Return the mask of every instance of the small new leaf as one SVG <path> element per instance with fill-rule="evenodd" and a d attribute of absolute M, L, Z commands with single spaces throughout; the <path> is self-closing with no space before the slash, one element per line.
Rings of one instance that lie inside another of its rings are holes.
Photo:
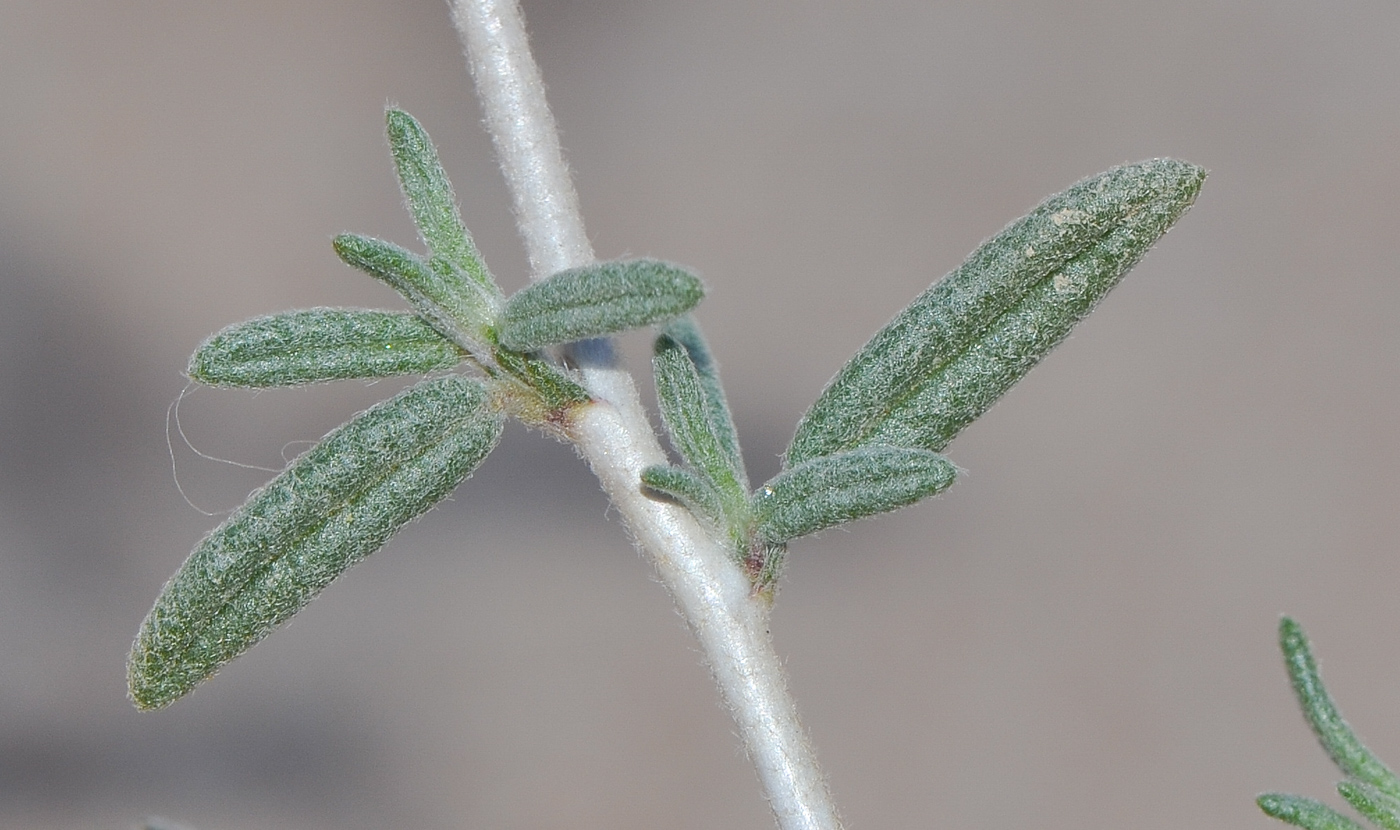
<path fill-rule="evenodd" d="M 414 314 L 348 309 L 319 308 L 260 317 L 225 328 L 208 339 L 192 356 L 187 373 L 191 379 L 207 385 L 239 387 L 274 387 L 355 378 L 379 378 L 453 368 L 466 356 L 463 351 Z"/>
<path fill-rule="evenodd" d="M 1363 830 L 1361 825 L 1324 804 L 1315 800 L 1298 796 L 1282 794 L 1264 794 L 1257 798 L 1256 803 L 1268 815 L 1290 824 L 1310 830 Z"/>
<path fill-rule="evenodd" d="M 748 482 L 731 433 L 733 428 L 722 400 L 717 407 L 711 402 L 709 390 L 685 346 L 669 336 L 663 335 L 656 340 L 653 359 L 657 397 L 663 420 L 673 444 L 684 460 L 709 483 L 723 504 L 727 522 L 733 529 L 748 523 Z"/>
<path fill-rule="evenodd" d="M 753 499 L 759 539 L 772 545 L 864 517 L 901 508 L 946 489 L 955 479 L 956 467 L 941 455 L 925 450 L 877 445 L 816 458 L 781 473 L 758 490 Z"/>
<path fill-rule="evenodd" d="M 512 350 L 527 352 L 587 338 L 603 336 L 664 321 L 690 310 L 703 298 L 704 288 L 698 278 L 676 266 L 652 259 L 609 262 L 563 271 L 520 290 L 507 301 L 498 323 L 499 343 Z"/>
<path fill-rule="evenodd" d="M 833 379 L 801 421 L 784 459 L 788 466 L 865 444 L 878 443 L 941 450 L 1064 338 L 1193 202 L 1206 173 L 1202 168 L 1177 160 L 1159 159 L 1113 169 L 1079 183 L 1050 199 L 982 245 L 964 264 L 919 296 L 861 349 Z"/>
<path fill-rule="evenodd" d="M 1364 783 L 1349 780 L 1338 783 L 1338 791 L 1357 811 L 1384 830 L 1400 830 L 1400 800 Z"/>
<path fill-rule="evenodd" d="M 533 354 L 516 352 L 498 348 L 493 352 L 496 363 L 505 373 L 526 387 L 541 409 L 537 412 L 525 409 L 512 413 L 535 425 L 545 422 L 572 406 L 589 402 L 591 398 L 586 390 L 569 376 L 565 370 Z"/>
<path fill-rule="evenodd" d="M 382 546 L 397 529 L 447 496 L 495 446 L 503 421 L 480 382 L 455 375 L 421 382 L 337 428 L 259 491 L 199 544 L 164 589 L 139 631 L 127 668 L 132 701 L 141 709 L 160 708 L 179 698 L 300 609 L 340 573 Z"/>
<path fill-rule="evenodd" d="M 442 167 L 434 145 L 423 127 L 408 113 L 392 108 L 386 112 L 387 133 L 400 184 L 423 241 L 434 258 L 468 277 L 480 291 L 498 304 L 502 297 L 462 220 L 452 187 Z"/>
<path fill-rule="evenodd" d="M 1340 714 L 1323 684 L 1302 626 L 1286 616 L 1281 620 L 1279 630 L 1280 644 L 1293 688 L 1306 717 L 1324 749 L 1343 773 L 1390 796 L 1400 798 L 1400 781 L 1390 769 L 1364 746 Z"/>
<path fill-rule="evenodd" d="M 481 289 L 469 283 L 456 271 L 435 269 L 414 254 L 389 242 L 356 234 L 340 234 L 333 241 L 335 252 L 344 262 L 384 282 L 399 292 L 422 317 L 445 337 L 480 358 L 489 355 L 490 330 L 495 312 L 493 303 Z"/>
<path fill-rule="evenodd" d="M 667 465 L 654 465 L 645 469 L 641 476 L 641 482 L 647 488 L 686 507 L 697 519 L 713 530 L 727 527 L 727 520 L 725 510 L 720 496 L 708 481 L 686 469 Z"/>
<path fill-rule="evenodd" d="M 737 434 L 718 372 L 718 368 L 700 328 L 692 315 L 686 314 L 671 321 L 662 328 L 662 334 L 683 347 L 693 365 L 703 390 L 710 428 L 730 459 L 744 490 L 748 490 L 748 480 L 744 465 Z"/>

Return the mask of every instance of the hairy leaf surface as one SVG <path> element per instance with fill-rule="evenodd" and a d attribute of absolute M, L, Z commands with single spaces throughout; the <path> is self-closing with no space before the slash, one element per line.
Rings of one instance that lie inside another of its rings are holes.
<path fill-rule="evenodd" d="M 662 329 L 662 334 L 682 346 L 693 365 L 703 389 L 708 423 L 724 452 L 731 460 L 743 489 L 747 491 L 749 485 L 740 448 L 740 444 L 719 374 L 718 366 L 697 323 L 692 315 L 685 314 L 666 324 Z"/>
<path fill-rule="evenodd" d="M 431 253 L 430 265 L 436 270 L 462 273 L 496 306 L 502 298 L 500 292 L 462 221 L 451 185 L 441 165 L 436 149 L 422 126 L 408 113 L 392 108 L 386 112 L 387 133 L 400 184 L 423 241 Z"/>
<path fill-rule="evenodd" d="M 509 298 L 498 322 L 499 343 L 512 350 L 527 352 L 587 338 L 603 336 L 664 321 L 690 310 L 703 298 L 704 290 L 699 279 L 677 266 L 655 260 L 642 259 L 601 263 L 560 272 L 525 288 Z"/>
<path fill-rule="evenodd" d="M 493 409 L 482 383 L 456 375 L 422 382 L 359 415 L 331 433 L 259 491 L 200 543 L 165 587 L 141 629 L 131 654 L 128 671 L 131 698 L 141 708 L 159 708 L 182 696 L 297 611 L 345 569 L 381 547 L 397 529 L 447 496 L 494 447 L 502 427 L 502 417 Z"/>
<path fill-rule="evenodd" d="M 319 308 L 260 317 L 225 328 L 208 339 L 192 356 L 188 370 L 189 378 L 208 385 L 242 387 L 274 387 L 353 378 L 378 378 L 452 368 L 464 358 L 464 352 L 416 315 L 368 310 Z"/>
<path fill-rule="evenodd" d="M 655 341 L 653 363 L 658 401 L 663 420 L 673 444 L 684 460 L 709 483 L 720 499 L 729 524 L 735 526 L 746 523 L 748 516 L 748 485 L 741 458 L 737 457 L 737 447 L 732 442 L 732 422 L 728 422 L 728 412 L 722 401 L 716 406 L 710 401 L 710 393 L 686 347 L 668 335 L 663 335 Z"/>
<path fill-rule="evenodd" d="M 767 543 L 777 544 L 857 519 L 903 507 L 944 490 L 951 485 L 956 475 L 956 467 L 943 456 L 929 451 L 902 447 L 871 446 L 816 458 L 781 473 L 759 489 L 753 500 L 759 537 Z"/>
<path fill-rule="evenodd" d="M 1206 173 L 1202 168 L 1169 158 L 1118 167 L 1079 183 L 1050 199 L 982 245 L 964 264 L 919 296 L 866 344 L 833 379 L 800 422 L 784 459 L 788 466 L 865 444 L 880 443 L 940 450 L 1047 354 L 1193 202 Z"/>

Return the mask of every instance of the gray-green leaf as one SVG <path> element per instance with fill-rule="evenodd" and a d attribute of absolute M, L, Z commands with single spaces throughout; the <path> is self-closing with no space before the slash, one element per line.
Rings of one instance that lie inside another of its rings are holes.
<path fill-rule="evenodd" d="M 748 524 L 748 482 L 733 437 L 733 428 L 722 400 L 717 407 L 710 399 L 710 392 L 685 346 L 668 335 L 663 335 L 655 341 L 653 363 L 658 401 L 663 420 L 673 444 L 684 460 L 710 484 L 722 502 L 727 523 L 732 527 Z"/>
<path fill-rule="evenodd" d="M 499 342 L 507 348 L 524 352 L 654 324 L 689 311 L 703 298 L 704 290 L 700 280 L 680 267 L 655 260 L 641 259 L 601 263 L 560 272 L 520 290 L 507 301 L 498 323 Z"/>
<path fill-rule="evenodd" d="M 692 315 L 685 314 L 666 324 L 662 329 L 662 334 L 683 346 L 693 365 L 703 389 L 710 427 L 730 459 L 744 490 L 748 490 L 748 481 L 737 434 L 720 378 L 717 364 L 697 323 Z"/>
<path fill-rule="evenodd" d="M 759 539 L 774 545 L 850 521 L 903 507 L 944 490 L 954 482 L 956 467 L 942 455 L 926 450 L 876 445 L 816 458 L 781 473 L 757 491 L 753 499 Z"/>
<path fill-rule="evenodd" d="M 416 315 L 368 310 L 319 308 L 260 317 L 225 328 L 208 339 L 192 356 L 188 370 L 189 378 L 208 385 L 243 387 L 274 387 L 353 378 L 377 378 L 408 374 L 421 374 L 455 366 L 465 357 L 463 351 Z"/>
<path fill-rule="evenodd" d="M 784 460 L 790 467 L 816 457 L 875 442 L 940 450 L 965 426 L 979 416 L 1059 342 L 1193 202 L 1206 174 L 1202 168 L 1169 158 L 1118 167 L 1081 182 L 1047 201 L 981 246 L 964 264 L 922 294 L 880 331 L 836 375 L 799 424 Z"/>
<path fill-rule="evenodd" d="M 499 303 L 501 294 L 463 223 L 451 185 L 442 167 L 434 145 L 423 127 L 408 113 L 392 108 L 386 112 L 387 133 L 400 184 L 419 231 L 433 258 L 465 275 L 488 297 Z"/>
<path fill-rule="evenodd" d="M 479 358 L 490 358 L 490 330 L 496 309 L 489 297 L 480 289 L 469 283 L 457 271 L 434 269 L 415 254 L 389 242 L 356 234 L 340 234 L 333 241 L 335 251 L 344 262 L 384 282 L 400 293 L 421 316 L 444 336 Z"/>
<path fill-rule="evenodd" d="M 456 375 L 424 381 L 353 418 L 292 463 L 202 541 L 166 585 L 138 634 L 128 665 L 130 696 L 140 709 L 160 708 L 179 698 L 300 609 L 341 572 L 382 546 L 399 527 L 439 502 L 476 468 L 498 440 L 503 421 L 480 382 Z"/>
<path fill-rule="evenodd" d="M 1356 810 L 1378 826 L 1387 830 L 1400 830 L 1400 799 L 1391 796 L 1368 784 L 1349 780 L 1338 783 L 1338 791 Z"/>
<path fill-rule="evenodd" d="M 1279 630 L 1280 645 L 1294 690 L 1306 717 L 1324 749 L 1343 773 L 1393 797 L 1400 797 L 1400 782 L 1388 766 L 1366 748 L 1342 717 L 1324 686 L 1302 627 L 1286 616 L 1281 620 Z"/>
<path fill-rule="evenodd" d="M 1259 796 L 1256 802 L 1263 811 L 1270 816 L 1290 824 L 1310 830 L 1364 830 L 1359 824 L 1346 816 L 1339 813 L 1327 805 L 1312 799 L 1292 795 L 1271 793 Z"/>

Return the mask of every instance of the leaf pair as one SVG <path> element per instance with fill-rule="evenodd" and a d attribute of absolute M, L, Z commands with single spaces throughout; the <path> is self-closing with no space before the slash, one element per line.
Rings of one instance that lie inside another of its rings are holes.
<path fill-rule="evenodd" d="M 385 241 L 346 233 L 335 238 L 334 248 L 343 261 L 390 285 L 407 299 L 417 313 L 449 340 L 478 357 L 489 353 L 492 327 L 504 299 L 462 221 L 453 190 L 429 136 L 419 123 L 406 113 L 392 108 L 386 112 L 387 134 L 400 185 L 421 237 L 429 252 L 426 259 Z"/>
<path fill-rule="evenodd" d="M 947 488 L 955 477 L 955 467 L 938 453 L 970 422 L 983 413 L 1067 334 L 1192 204 L 1206 175 L 1202 168 L 1168 158 L 1118 167 L 1080 182 L 1046 201 L 981 246 L 963 265 L 920 295 L 877 334 L 839 371 L 800 422 L 784 457 L 784 470 L 745 502 L 740 500 L 727 442 L 732 432 L 721 394 L 702 394 L 709 354 L 700 349 L 675 347 L 682 339 L 669 333 L 658 342 L 655 366 L 664 419 L 675 446 L 692 470 L 649 470 L 643 483 L 683 502 L 733 537 L 747 535 L 749 546 L 780 545 L 793 538 L 862 517 L 902 507 Z"/>
<path fill-rule="evenodd" d="M 505 299 L 463 224 L 451 186 L 427 132 L 407 113 L 391 109 L 386 114 L 387 132 L 399 182 L 428 254 L 423 257 L 389 242 L 355 234 L 337 235 L 333 246 L 342 260 L 395 288 L 410 304 L 416 314 L 350 309 L 313 309 L 262 317 L 223 329 L 199 348 L 190 363 L 189 377 L 210 385 L 268 387 L 357 378 L 372 379 L 451 368 L 469 357 L 493 375 L 500 371 L 540 397 L 547 412 L 588 400 L 587 394 L 562 369 L 529 353 L 551 346 L 660 322 L 691 309 L 704 295 L 699 279 L 675 266 L 653 260 L 602 263 L 556 274 Z"/>
<path fill-rule="evenodd" d="M 1400 781 L 1392 771 L 1363 745 L 1341 716 L 1322 682 L 1304 632 L 1296 622 L 1286 617 L 1280 623 L 1279 638 L 1291 682 L 1304 714 L 1324 749 L 1347 778 L 1338 785 L 1338 792 L 1360 813 L 1383 830 L 1400 830 Z M 1259 796 L 1257 802 L 1266 814 L 1307 830 L 1361 830 L 1361 825 L 1319 801 L 1294 795 L 1270 793 Z"/>
<path fill-rule="evenodd" d="M 469 356 L 489 355 L 494 338 L 494 321 L 504 300 L 460 218 L 453 191 L 427 133 L 410 115 L 393 109 L 386 114 L 387 131 L 399 181 L 421 236 L 430 251 L 426 258 L 384 241 L 348 233 L 335 237 L 334 248 L 342 260 L 389 284 L 407 299 L 416 314 L 350 309 L 311 309 L 263 317 L 228 327 L 207 340 L 190 360 L 189 377 L 209 385 L 258 387 L 281 386 L 357 378 L 372 379 L 451 368 Z"/>
<path fill-rule="evenodd" d="M 482 359 L 492 354 L 492 343 L 523 354 L 583 339 L 604 336 L 657 323 L 691 310 L 703 297 L 704 287 L 694 275 L 669 263 L 647 259 L 606 262 L 557 273 L 520 291 L 507 300 L 472 295 L 467 284 L 454 269 L 436 269 L 412 253 L 382 240 L 344 233 L 334 239 L 335 250 L 345 262 L 389 284 L 407 298 L 416 311 L 442 335 Z"/>
<path fill-rule="evenodd" d="M 442 500 L 483 461 L 498 439 L 503 422 L 498 403 L 480 380 L 451 375 L 424 381 L 351 419 L 293 462 L 200 543 L 164 589 L 141 628 L 128 665 L 129 693 L 139 708 L 158 708 L 180 697 L 301 608 L 343 571 L 382 546 L 398 528 Z M 389 111 L 388 132 L 401 184 L 430 255 L 425 259 L 381 240 L 345 235 L 334 243 L 342 258 L 392 285 L 407 298 L 417 314 L 349 309 L 311 309 L 259 318 L 226 328 L 206 341 L 190 360 L 191 379 L 217 386 L 270 387 L 355 378 L 377 378 L 447 369 L 489 348 L 500 295 L 461 222 L 450 187 L 425 132 L 406 114 Z"/>
<path fill-rule="evenodd" d="M 677 266 L 649 259 L 601 263 L 554 274 L 504 299 L 462 222 L 453 191 L 426 131 L 408 114 L 391 108 L 387 115 L 389 140 L 401 186 L 430 256 L 426 261 L 389 243 L 353 235 L 336 237 L 336 250 L 346 262 L 380 278 L 405 295 L 423 317 L 485 364 L 490 365 L 495 344 L 521 354 L 655 324 L 690 310 L 703 298 L 704 288 L 697 278 Z"/>
<path fill-rule="evenodd" d="M 730 544 L 738 556 L 746 549 L 751 521 L 748 480 L 737 436 L 715 362 L 700 329 L 690 316 L 683 317 L 666 326 L 654 344 L 653 367 L 660 413 L 672 443 L 688 467 L 655 466 L 643 471 L 643 484 L 686 505 L 694 515 Z"/>
<path fill-rule="evenodd" d="M 347 309 L 319 309 L 260 318 L 222 330 L 196 353 L 190 368 L 190 377 L 208 384 L 242 386 L 287 385 L 353 378 L 376 378 L 448 368 L 470 356 L 490 372 L 499 368 L 529 388 L 540 387 L 552 403 L 586 401 L 586 395 L 558 368 L 525 355 L 552 346 L 658 323 L 689 310 L 704 296 L 700 280 L 677 266 L 649 259 L 602 263 L 555 274 L 505 299 L 462 222 L 453 191 L 427 132 L 407 113 L 391 109 L 386 114 L 387 132 L 399 182 L 428 254 L 421 256 L 389 242 L 357 234 L 340 234 L 333 247 L 344 262 L 388 284 L 407 300 L 417 316 Z M 502 348 L 519 353 L 502 359 L 497 352 Z"/>
<path fill-rule="evenodd" d="M 953 466 L 940 456 L 923 450 L 892 447 L 865 447 L 854 451 L 818 458 L 784 472 L 751 494 L 736 433 L 713 359 L 695 322 L 687 316 L 667 326 L 655 344 L 653 361 L 658 399 L 664 424 L 686 467 L 660 466 L 643 471 L 643 484 L 686 505 L 691 511 L 731 546 L 737 558 L 750 562 L 757 572 L 772 572 L 763 561 L 790 540 L 863 517 L 903 507 L 950 485 L 954 474 Z"/>
<path fill-rule="evenodd" d="M 1199 167 L 1167 158 L 1114 168 L 1050 198 L 977 249 L 959 268 L 926 290 L 884 327 L 838 372 L 800 422 L 784 457 L 785 471 L 770 483 L 773 492 L 759 516 L 776 536 L 901 507 L 948 487 L 956 469 L 937 453 L 1057 345 L 1193 202 L 1206 173 Z"/>

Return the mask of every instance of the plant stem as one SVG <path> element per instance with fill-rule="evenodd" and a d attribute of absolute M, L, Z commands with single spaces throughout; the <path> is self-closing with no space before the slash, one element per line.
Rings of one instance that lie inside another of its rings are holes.
<path fill-rule="evenodd" d="M 591 263 L 595 257 L 584 230 L 576 192 L 562 154 L 554 121 L 547 102 L 539 70 L 530 52 L 523 19 L 516 4 L 507 0 L 457 0 L 453 4 L 454 21 L 466 49 L 469 66 L 511 195 L 534 277 L 538 279 L 566 269 Z"/>
<path fill-rule="evenodd" d="M 643 468 L 667 461 L 637 396 L 631 376 L 615 364 L 608 341 L 594 341 L 572 352 L 595 403 L 580 409 L 568 425 L 568 432 L 618 510 L 637 544 L 648 554 L 701 645 L 725 703 L 734 718 L 781 830 L 839 830 L 839 820 L 807 735 L 800 722 L 768 630 L 769 603 L 754 592 L 747 576 L 683 508 L 645 497 L 639 485 Z M 535 279 L 566 269 L 590 264 L 594 260 L 537 66 L 532 58 L 517 0 L 452 0 L 453 14 L 511 195 Z"/>

